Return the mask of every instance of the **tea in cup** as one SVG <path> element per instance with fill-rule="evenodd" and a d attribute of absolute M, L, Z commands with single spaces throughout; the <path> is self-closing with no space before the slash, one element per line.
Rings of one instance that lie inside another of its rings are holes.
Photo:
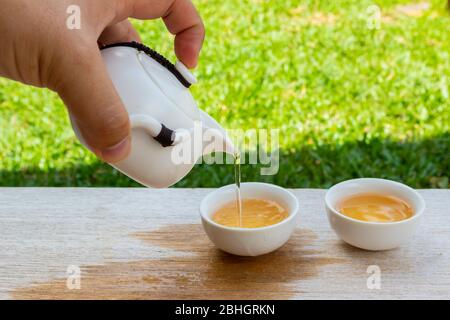
<path fill-rule="evenodd" d="M 238 203 L 237 201 L 231 201 L 220 208 L 212 215 L 212 220 L 217 223 L 229 227 L 254 228 L 259 228 L 269 226 L 280 222 L 289 216 L 288 211 L 281 205 L 274 201 L 263 199 L 241 199 L 241 212 L 239 212 Z"/>
<path fill-rule="evenodd" d="M 242 200 L 242 220 L 239 228 L 238 213 L 236 199 L 236 186 L 233 184 L 214 190 L 203 199 L 200 206 L 200 213 L 203 226 L 210 240 L 220 249 L 232 254 L 244 256 L 255 256 L 268 253 L 277 249 L 287 242 L 292 234 L 297 224 L 298 216 L 298 200 L 292 193 L 285 189 L 275 185 L 264 183 L 249 182 L 241 184 L 240 189 Z"/>
<path fill-rule="evenodd" d="M 325 203 L 328 219 L 332 228 L 342 240 L 356 247 L 368 250 L 386 250 L 395 248 L 407 242 L 413 235 L 418 226 L 425 207 L 424 200 L 418 192 L 408 186 L 394 181 L 372 178 L 362 178 L 345 181 L 335 185 L 329 189 L 325 197 Z"/>
<path fill-rule="evenodd" d="M 347 197 L 338 203 L 337 208 L 339 212 L 349 217 L 359 220 L 373 222 L 390 222 L 401 221 L 410 218 L 414 214 L 412 206 L 406 201 L 394 196 L 377 193 L 360 193 Z"/>

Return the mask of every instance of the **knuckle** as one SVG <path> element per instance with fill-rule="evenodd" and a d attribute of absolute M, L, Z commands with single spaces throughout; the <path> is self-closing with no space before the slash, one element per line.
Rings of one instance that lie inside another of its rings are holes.
<path fill-rule="evenodd" d="M 75 80 L 81 72 L 91 74 L 93 66 L 91 62 L 92 50 L 88 44 L 84 41 L 80 41 L 75 45 L 64 43 L 58 48 L 54 50 L 55 52 L 51 57 L 51 61 L 49 64 L 48 70 L 50 75 L 48 81 L 48 87 L 53 90 L 59 92 L 63 91 L 75 81 Z M 79 72 L 73 72 L 75 65 L 78 71 Z"/>
<path fill-rule="evenodd" d="M 68 61 L 81 68 L 88 68 L 92 65 L 90 57 L 96 53 L 97 48 L 95 47 L 93 48 L 92 42 L 84 39 L 80 39 L 75 45 L 71 45 L 64 51 L 67 58 L 72 61 Z"/>

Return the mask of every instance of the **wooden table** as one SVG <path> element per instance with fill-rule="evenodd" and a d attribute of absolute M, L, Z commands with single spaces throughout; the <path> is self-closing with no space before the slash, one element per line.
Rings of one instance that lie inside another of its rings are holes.
<path fill-rule="evenodd" d="M 450 190 L 420 190 L 428 206 L 418 232 L 409 244 L 401 248 L 385 252 L 368 252 L 354 248 L 340 241 L 329 227 L 323 207 L 324 190 L 300 189 L 292 190 L 300 202 L 301 221 L 292 239 L 283 247 L 274 253 L 254 258 L 235 257 L 215 249 L 202 230 L 198 210 L 200 201 L 211 189 L 167 189 L 161 190 L 143 189 L 0 188 L 0 298 L 48 298 L 175 299 L 179 298 L 220 299 L 277 299 L 344 298 L 395 299 L 450 298 Z M 381 289 L 369 289 L 367 267 L 377 265 L 381 272 Z"/>

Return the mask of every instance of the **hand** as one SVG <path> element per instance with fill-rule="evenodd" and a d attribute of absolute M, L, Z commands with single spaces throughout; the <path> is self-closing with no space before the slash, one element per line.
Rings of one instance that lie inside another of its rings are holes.
<path fill-rule="evenodd" d="M 129 16 L 139 19 L 154 19 L 162 17 L 169 31 L 175 35 L 175 54 L 187 67 L 195 68 L 204 37 L 204 26 L 191 0 L 2 0 L 0 15 L 0 75 L 8 78 L 39 87 L 46 87 L 57 92 L 65 103 L 73 119 L 80 129 L 84 139 L 94 153 L 103 160 L 110 162 L 117 162 L 125 158 L 130 150 L 130 128 L 128 115 L 107 73 L 98 48 L 98 43 L 105 44 L 128 41 L 140 41 L 139 36 L 128 20 Z M 81 10 L 81 28 L 72 30 L 66 27 L 67 8 L 72 5 L 77 5 Z"/>

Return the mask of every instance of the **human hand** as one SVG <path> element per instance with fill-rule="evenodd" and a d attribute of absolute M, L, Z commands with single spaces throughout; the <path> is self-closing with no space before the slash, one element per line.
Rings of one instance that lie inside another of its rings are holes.
<path fill-rule="evenodd" d="M 130 150 L 130 128 L 128 115 L 108 75 L 100 54 L 98 43 L 105 44 L 130 41 L 139 41 L 139 35 L 127 19 L 131 17 L 139 19 L 163 19 L 168 30 L 175 35 L 175 54 L 188 67 L 195 68 L 204 37 L 204 27 L 199 16 L 190 0 L 16 0 L 2 0 L 0 15 L 0 32 L 1 36 L 0 55 L 0 75 L 23 83 L 40 87 L 46 87 L 57 92 L 65 103 L 72 117 L 89 147 L 100 158 L 109 162 L 117 162 L 125 158 Z M 67 7 L 77 5 L 81 10 L 81 28 L 72 30 L 66 27 Z"/>

